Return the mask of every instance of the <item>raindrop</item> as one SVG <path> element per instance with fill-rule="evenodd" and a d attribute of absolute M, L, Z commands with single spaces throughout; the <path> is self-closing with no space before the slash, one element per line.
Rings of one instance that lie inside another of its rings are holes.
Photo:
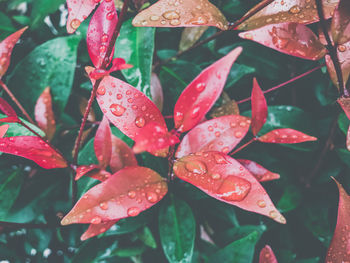
<path fill-rule="evenodd" d="M 134 217 L 138 215 L 139 215 L 140 211 L 141 212 L 139 208 L 136 207 L 132 207 L 127 210 L 127 214 L 132 217 Z"/>
<path fill-rule="evenodd" d="M 140 128 L 144 127 L 146 122 L 144 118 L 142 117 L 137 117 L 135 120 L 135 125 Z"/>
<path fill-rule="evenodd" d="M 102 210 L 107 210 L 108 208 L 108 203 L 106 202 L 101 202 L 103 203 L 99 203 L 101 204 L 99 205 Z"/>
<path fill-rule="evenodd" d="M 113 104 L 110 106 L 110 110 L 113 115 L 118 116 L 118 117 L 123 115 L 126 109 L 127 108 L 125 108 L 122 106 L 118 104 Z"/>
<path fill-rule="evenodd" d="M 229 201 L 241 201 L 246 197 L 249 192 L 251 188 L 251 183 L 248 181 L 242 178 L 235 176 L 228 176 L 223 182 L 217 192 L 218 195 L 223 199 Z"/>
<path fill-rule="evenodd" d="M 75 30 L 80 26 L 81 22 L 81 21 L 77 19 L 73 19 L 70 24 L 73 29 Z"/>
<path fill-rule="evenodd" d="M 147 200 L 152 203 L 156 203 L 158 200 L 158 195 L 156 193 L 152 192 L 149 192 L 145 195 L 147 196 Z"/>
<path fill-rule="evenodd" d="M 100 224 L 102 221 L 100 217 L 95 217 L 91 220 L 91 224 Z"/>
<path fill-rule="evenodd" d="M 198 175 L 202 175 L 206 173 L 207 172 L 207 168 L 205 164 L 201 161 L 193 160 L 195 161 L 190 161 L 185 164 L 185 167 L 188 171 Z"/>

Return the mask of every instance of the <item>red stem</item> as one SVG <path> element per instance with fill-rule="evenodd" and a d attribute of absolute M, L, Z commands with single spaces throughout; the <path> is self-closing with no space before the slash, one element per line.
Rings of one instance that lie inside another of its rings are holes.
<path fill-rule="evenodd" d="M 249 141 L 235 150 L 235 151 L 230 154 L 231 155 L 233 155 L 239 152 L 251 144 L 257 140 L 257 138 L 255 137 L 253 138 Z"/>
<path fill-rule="evenodd" d="M 27 118 L 27 120 L 33 124 L 35 124 L 35 123 L 24 108 L 16 98 L 14 95 L 2 80 L 0 78 L 0 85 L 8 95 L 11 99 L 17 106 L 21 111 L 23 115 Z"/>

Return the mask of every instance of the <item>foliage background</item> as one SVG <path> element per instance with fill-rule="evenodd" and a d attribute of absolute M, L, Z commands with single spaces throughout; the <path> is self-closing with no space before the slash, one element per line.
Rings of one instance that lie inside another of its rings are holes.
<path fill-rule="evenodd" d="M 349 122 L 336 103 L 337 91 L 330 81 L 326 69 L 321 69 L 306 77 L 268 94 L 269 114 L 265 129 L 289 127 L 320 138 L 318 142 L 293 146 L 264 145 L 256 143 L 239 153 L 239 157 L 250 159 L 281 175 L 280 180 L 263 184 L 279 210 L 287 217 L 288 225 L 280 225 L 267 218 L 224 204 L 205 195 L 190 185 L 176 180 L 170 187 L 170 195 L 153 208 L 134 218 L 127 219 L 101 236 L 84 242 L 78 240 L 86 226 L 57 227 L 60 217 L 70 210 L 70 175 L 68 170 L 46 171 L 34 166 L 32 162 L 6 155 L 0 157 L 0 220 L 21 223 L 47 223 L 49 227 L 41 228 L 2 228 L 0 236 L 0 259 L 12 262 L 166 262 L 159 238 L 159 232 L 167 231 L 174 209 L 181 214 L 181 225 L 186 233 L 196 229 L 193 262 L 250 262 L 257 259 L 258 252 L 266 244 L 271 245 L 279 261 L 305 263 L 321 262 L 330 243 L 336 220 L 338 192 L 330 177 L 336 177 L 348 190 L 350 154 L 345 148 L 345 136 Z M 74 36 L 67 36 L 64 20 L 67 13 L 63 0 L 0 0 L 0 40 L 22 27 L 29 24 L 29 29 L 14 50 L 10 68 L 4 80 L 28 111 L 32 114 L 36 100 L 46 86 L 51 86 L 56 116 L 59 127 L 53 142 L 67 156 L 71 156 L 72 147 L 79 128 L 81 113 L 78 106 L 82 98 L 88 98 L 92 87 L 83 70 L 89 62 L 85 39 L 88 21 L 85 21 Z M 252 42 L 241 40 L 235 32 L 226 32 L 217 39 L 159 67 L 156 72 L 162 83 L 164 94 L 164 115 L 171 115 L 177 98 L 186 86 L 200 71 L 237 46 L 242 46 L 244 50 L 231 71 L 225 87 L 227 94 L 237 101 L 250 96 L 253 76 L 257 77 L 262 88 L 267 89 L 281 83 L 324 62 L 312 62 L 281 54 Z M 136 86 L 140 77 L 139 72 L 145 77 L 142 87 L 148 86 L 152 59 L 153 63 L 170 58 L 178 52 L 182 29 L 159 28 L 155 30 L 147 28 L 132 28 L 129 20 L 123 26 L 116 48 L 118 57 L 131 58 L 126 62 L 134 65 L 140 71 L 128 72 L 126 80 Z M 212 2 L 222 11 L 229 21 L 237 20 L 258 1 L 217 0 Z M 165 176 L 167 172 L 167 162 L 143 153 L 138 157 L 140 164 L 150 167 Z M 89 164 L 95 160 L 91 133 L 79 156 L 79 164 Z M 84 178 L 78 182 L 80 195 L 95 183 L 92 179 Z M 14 135 L 23 135 L 27 132 L 12 123 L 9 132 Z M 250 103 L 239 104 L 243 115 L 249 114 Z M 203 34 L 202 39 L 216 33 L 216 28 L 210 28 Z M 209 234 L 215 245 L 204 240 L 200 232 Z M 97 120 L 102 119 L 98 106 L 94 105 Z M 116 135 L 130 143 L 117 129 L 112 129 Z M 128 13 L 131 19 L 135 14 L 135 8 Z M 125 78 L 119 72 L 118 77 Z M 135 56 L 136 48 L 139 56 Z M 185 238 L 185 242 L 193 242 Z"/>

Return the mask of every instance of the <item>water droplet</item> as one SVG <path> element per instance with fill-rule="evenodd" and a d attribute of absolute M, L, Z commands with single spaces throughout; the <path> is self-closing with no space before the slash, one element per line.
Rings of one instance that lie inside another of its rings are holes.
<path fill-rule="evenodd" d="M 106 91 L 105 87 L 104 86 L 100 86 L 97 91 L 97 94 L 100 95 L 105 95 Z"/>
<path fill-rule="evenodd" d="M 160 17 L 156 15 L 152 15 L 150 18 L 151 21 L 157 21 L 161 18 Z"/>
<path fill-rule="evenodd" d="M 129 191 L 128 193 L 128 197 L 132 199 L 136 197 L 136 192 L 134 191 Z"/>
<path fill-rule="evenodd" d="M 152 192 L 148 192 L 146 195 L 148 201 L 152 203 L 156 203 L 158 200 L 158 195 L 156 193 Z"/>
<path fill-rule="evenodd" d="M 196 90 L 199 92 L 201 92 L 206 88 L 206 84 L 204 83 L 198 83 L 196 86 Z"/>
<path fill-rule="evenodd" d="M 107 20 L 112 20 L 113 19 L 115 15 L 114 11 L 109 12 L 106 16 Z"/>
<path fill-rule="evenodd" d="M 175 19 L 179 19 L 180 17 L 179 13 L 173 10 L 169 10 L 169 11 L 163 13 L 162 16 L 166 19 L 171 20 Z"/>
<path fill-rule="evenodd" d="M 299 6 L 297 5 L 295 5 L 289 9 L 289 12 L 293 14 L 298 14 L 301 10 Z"/>
<path fill-rule="evenodd" d="M 122 106 L 118 104 L 113 104 L 110 106 L 110 110 L 113 115 L 118 116 L 118 117 L 123 115 L 126 109 L 127 108 L 125 108 Z"/>
<path fill-rule="evenodd" d="M 75 30 L 80 26 L 81 22 L 81 21 L 77 19 L 73 19 L 70 24 L 73 29 Z"/>
<path fill-rule="evenodd" d="M 182 112 L 175 112 L 174 116 L 174 120 L 177 121 L 182 121 L 183 120 L 183 116 L 184 117 Z"/>
<path fill-rule="evenodd" d="M 236 131 L 234 134 L 235 137 L 237 138 L 241 138 L 243 135 L 244 134 L 240 131 Z"/>
<path fill-rule="evenodd" d="M 214 156 L 215 162 L 218 164 L 226 164 L 228 163 L 224 156 L 218 153 L 215 153 Z"/>
<path fill-rule="evenodd" d="M 339 45 L 338 47 L 338 51 L 341 52 L 345 52 L 347 48 L 346 47 L 345 45 Z"/>
<path fill-rule="evenodd" d="M 242 178 L 235 176 L 228 176 L 223 182 L 217 192 L 218 195 L 223 199 L 229 201 L 241 201 L 246 197 L 249 192 L 251 188 L 251 183 L 248 181 Z"/>
<path fill-rule="evenodd" d="M 274 217 L 275 219 L 278 215 L 277 211 L 274 210 L 269 212 L 269 216 L 274 219 Z"/>
<path fill-rule="evenodd" d="M 195 161 L 190 161 L 185 164 L 185 168 L 190 172 L 194 173 L 195 174 L 202 175 L 206 173 L 207 172 L 207 168 L 205 164 L 201 161 L 193 160 Z"/>
<path fill-rule="evenodd" d="M 187 22 L 185 23 L 196 25 L 204 25 L 208 23 L 208 18 L 204 15 L 198 15 L 196 16 L 195 16 Z"/>
<path fill-rule="evenodd" d="M 127 210 L 127 214 L 132 217 L 134 217 L 138 215 L 139 215 L 140 211 L 141 212 L 139 208 L 136 207 L 132 207 Z"/>
<path fill-rule="evenodd" d="M 211 178 L 215 180 L 217 180 L 221 178 L 221 175 L 219 173 L 215 173 L 211 175 Z"/>
<path fill-rule="evenodd" d="M 198 117 L 199 116 L 200 108 L 199 106 L 198 106 L 194 108 L 191 113 L 191 118 L 193 118 L 193 119 Z"/>
<path fill-rule="evenodd" d="M 101 38 L 101 42 L 106 43 L 108 40 L 108 35 L 107 34 L 103 34 Z"/>
<path fill-rule="evenodd" d="M 107 210 L 108 208 L 108 203 L 107 202 L 103 202 L 99 204 L 100 208 L 103 210 Z"/>
<path fill-rule="evenodd" d="M 95 217 L 91 220 L 91 224 L 100 224 L 102 220 L 101 219 L 100 217 Z"/>
<path fill-rule="evenodd" d="M 135 125 L 140 128 L 144 127 L 146 122 L 144 118 L 142 117 L 137 117 L 135 120 Z"/>
<path fill-rule="evenodd" d="M 258 206 L 262 208 L 266 207 L 266 204 L 264 200 L 258 200 L 257 203 Z"/>

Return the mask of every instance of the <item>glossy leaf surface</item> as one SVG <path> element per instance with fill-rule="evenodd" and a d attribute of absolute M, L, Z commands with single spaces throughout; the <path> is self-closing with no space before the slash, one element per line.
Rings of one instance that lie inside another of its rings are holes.
<path fill-rule="evenodd" d="M 339 0 L 339 4 L 334 13 L 332 20 L 331 28 L 332 36 L 334 43 L 339 44 L 343 44 L 349 41 L 350 41 L 350 2 L 346 0 Z"/>
<path fill-rule="evenodd" d="M 101 168 L 97 165 L 93 164 L 89 165 L 82 165 L 78 167 L 77 167 L 76 171 L 76 175 L 75 180 L 78 180 L 85 175 L 86 175 L 94 170 L 98 170 Z"/>
<path fill-rule="evenodd" d="M 108 119 L 104 116 L 100 124 L 95 136 L 94 141 L 94 148 L 97 159 L 99 162 L 101 168 L 104 169 L 109 165 L 111 159 L 112 151 L 112 141 L 111 136 L 112 136 L 110 127 Z"/>
<path fill-rule="evenodd" d="M 338 215 L 336 227 L 333 236 L 331 243 L 326 256 L 325 262 L 335 263 L 340 262 L 345 262 L 350 261 L 349 246 L 350 248 L 350 233 L 349 229 L 350 215 L 350 196 L 346 192 L 342 185 L 335 180 L 338 187 L 339 193 Z"/>
<path fill-rule="evenodd" d="M 140 153 L 144 151 L 148 151 L 156 156 L 162 157 L 166 157 L 168 152 L 168 147 L 176 144 L 180 142 L 177 136 L 169 132 L 167 128 L 159 125 L 155 123 L 150 123 L 141 129 L 140 133 L 135 137 L 135 144 L 132 150 L 136 153 Z"/>
<path fill-rule="evenodd" d="M 259 28 L 265 26 L 265 25 L 282 23 L 287 21 L 302 24 L 308 24 L 320 21 L 319 20 L 316 4 L 315 0 L 276 0 L 248 19 L 237 28 L 243 30 L 249 30 Z M 325 18 L 327 19 L 332 17 L 334 11 L 339 1 L 340 0 L 322 0 Z"/>
<path fill-rule="evenodd" d="M 85 193 L 75 205 L 71 211 L 65 216 L 61 222 L 62 226 L 75 223 L 86 223 L 99 224 L 103 222 L 136 216 L 141 212 L 149 208 L 162 199 L 167 192 L 167 185 L 163 178 L 157 173 L 150 169 L 145 167 L 128 167 L 119 171 L 103 182 L 95 186 Z"/>
<path fill-rule="evenodd" d="M 251 98 L 252 117 L 251 120 L 252 132 L 255 137 L 259 132 L 265 123 L 267 118 L 268 111 L 267 107 L 267 103 L 264 94 L 261 89 L 256 79 L 254 78 L 253 84 L 253 88 Z"/>
<path fill-rule="evenodd" d="M 101 1 L 99 0 L 67 0 L 68 11 L 69 13 L 66 27 L 67 27 L 68 34 L 69 33 L 74 33 L 80 25 L 90 14 L 95 8 L 98 3 Z"/>
<path fill-rule="evenodd" d="M 83 241 L 103 233 L 105 232 L 112 227 L 115 223 L 119 221 L 120 220 L 110 220 L 112 221 L 108 221 L 97 224 L 90 224 L 90 225 L 80 238 Z"/>
<path fill-rule="evenodd" d="M 346 146 L 349 151 L 350 151 L 350 126 L 349 126 L 346 139 Z"/>
<path fill-rule="evenodd" d="M 317 140 L 317 138 L 312 136 L 307 135 L 303 133 L 292 129 L 286 128 L 282 129 L 278 129 L 271 131 L 264 135 L 258 138 L 259 141 L 266 143 L 274 143 L 289 144 L 300 143 L 309 141 L 313 141 Z"/>
<path fill-rule="evenodd" d="M 259 164 L 253 161 L 249 160 L 241 159 L 236 160 L 245 167 L 251 174 L 255 176 L 255 177 L 259 182 L 263 182 L 273 180 L 279 179 L 280 177 L 280 175 L 276 173 L 274 173 L 268 170 Z"/>
<path fill-rule="evenodd" d="M 132 166 L 137 166 L 138 164 L 135 156 L 132 150 L 125 142 L 113 135 L 112 136 L 112 153 L 110 163 L 110 168 L 113 173 L 114 173 L 120 170 L 125 167 Z"/>
<path fill-rule="evenodd" d="M 219 200 L 252 212 L 258 213 L 267 216 L 280 223 L 286 223 L 285 219 L 275 207 L 264 189 L 253 175 L 239 163 L 231 157 L 218 152 L 205 152 L 186 156 L 176 161 L 173 169 L 177 177 L 197 187 L 209 195 Z"/>
<path fill-rule="evenodd" d="M 151 96 L 152 100 L 161 112 L 162 112 L 163 108 L 164 100 L 163 90 L 162 85 L 158 76 L 154 73 L 152 73 L 151 78 Z"/>
<path fill-rule="evenodd" d="M 49 86 L 43 91 L 43 92 L 38 99 L 34 110 L 35 116 L 35 120 L 37 123 L 40 129 L 44 131 L 48 139 L 51 140 L 53 137 L 55 133 L 56 129 L 56 123 L 54 114 L 53 110 L 52 99 Z"/>
<path fill-rule="evenodd" d="M 248 131 L 250 126 L 250 119 L 246 117 L 237 115 L 228 115 L 204 122 L 198 125 L 185 135 L 178 148 L 176 154 L 176 158 L 180 158 L 195 152 L 204 151 L 220 151 L 227 154 L 242 140 Z"/>
<path fill-rule="evenodd" d="M 139 133 L 142 127 L 151 122 L 155 122 L 161 126 L 166 127 L 164 119 L 157 106 L 142 93 L 130 85 L 114 77 L 108 76 L 103 79 L 97 91 L 97 100 L 102 111 L 107 118 L 119 129 L 125 134 L 132 139 Z M 91 79 L 94 84 L 95 80 Z"/>
<path fill-rule="evenodd" d="M 32 160 L 40 166 L 46 169 L 61 168 L 67 167 L 67 163 L 65 161 L 62 156 L 55 151 L 47 144 L 39 138 L 34 136 L 19 136 L 15 137 L 10 137 L 0 138 L 0 152 L 2 152 L 19 156 Z"/>
<path fill-rule="evenodd" d="M 0 43 L 0 79 L 6 72 L 10 64 L 11 57 L 12 51 L 16 43 L 17 43 L 21 36 L 27 28 L 28 27 L 25 27 L 16 32 L 9 36 L 1 42 Z"/>
<path fill-rule="evenodd" d="M 0 120 L 2 122 L 18 122 L 20 121 L 18 117 L 16 112 L 15 111 L 7 102 L 7 101 L 2 98 L 0 98 L 0 110 L 8 117 L 2 118 Z"/>
<path fill-rule="evenodd" d="M 106 56 L 107 50 L 110 43 L 112 39 L 113 33 L 118 21 L 117 13 L 115 8 L 114 1 L 103 1 L 99 6 L 93 16 L 90 22 L 87 34 L 87 45 L 90 58 L 94 65 L 98 70 L 102 65 Z M 113 51 L 109 61 L 110 63 L 113 57 Z"/>
<path fill-rule="evenodd" d="M 191 129 L 202 120 L 206 113 L 208 112 L 220 95 L 226 82 L 226 79 L 232 65 L 242 51 L 242 47 L 238 47 L 222 58 L 202 71 L 187 87 L 182 93 L 176 103 L 174 111 L 174 117 L 175 127 L 182 133 Z"/>
<path fill-rule="evenodd" d="M 245 39 L 252 40 L 270 48 L 274 49 L 280 52 L 305 59 L 314 60 L 318 60 L 325 56 L 326 52 L 325 48 L 318 39 L 316 35 L 309 28 L 304 25 L 295 23 L 286 22 L 286 23 L 277 24 L 264 26 L 264 27 L 249 31 L 245 32 L 239 34 L 240 37 Z"/>
<path fill-rule="evenodd" d="M 163 27 L 183 27 L 206 26 L 215 26 L 222 30 L 228 30 L 228 23 L 226 19 L 219 9 L 212 4 L 207 0 L 193 0 L 177 1 L 160 0 L 148 8 L 142 11 L 134 18 L 133 23 L 134 26 Z"/>
<path fill-rule="evenodd" d="M 0 138 L 3 138 L 6 134 L 7 131 L 9 127 L 9 125 L 7 124 L 3 125 L 1 125 L 0 128 Z"/>
<path fill-rule="evenodd" d="M 348 118 L 350 121 L 350 98 L 349 98 L 342 97 L 337 100 L 338 103 L 341 107 Z"/>
<path fill-rule="evenodd" d="M 259 257 L 259 263 L 278 263 L 278 262 L 275 256 L 273 251 L 269 245 L 266 245 L 261 251 Z"/>

